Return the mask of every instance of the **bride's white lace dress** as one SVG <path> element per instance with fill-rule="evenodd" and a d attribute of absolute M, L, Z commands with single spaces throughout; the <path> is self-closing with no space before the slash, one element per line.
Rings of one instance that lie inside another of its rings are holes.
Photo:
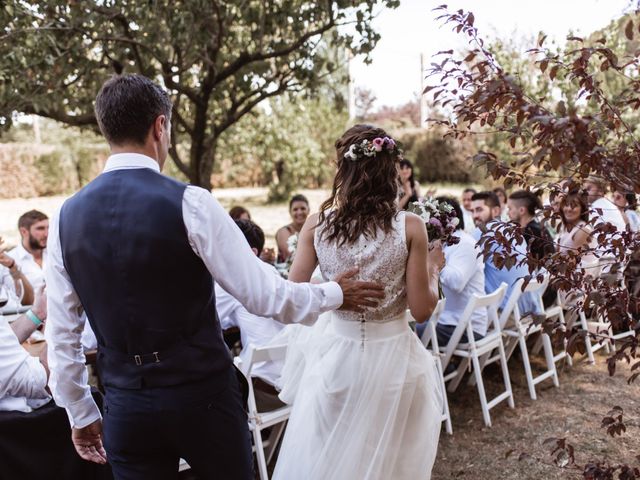
<path fill-rule="evenodd" d="M 355 265 L 359 266 L 361 279 L 385 284 L 385 297 L 376 309 L 363 315 L 339 311 L 323 315 L 313 327 L 294 326 L 285 330 L 290 345 L 283 370 L 281 400 L 294 404 L 273 477 L 278 480 L 404 480 L 429 480 L 436 454 L 441 422 L 441 395 L 433 358 L 409 328 L 405 316 L 407 306 L 405 272 L 408 254 L 405 231 L 405 214 L 401 211 L 394 221 L 394 230 L 389 234 L 379 233 L 376 239 L 362 239 L 350 246 L 338 247 L 321 239 L 321 228 L 316 229 L 315 246 L 323 278 L 329 280 Z"/>

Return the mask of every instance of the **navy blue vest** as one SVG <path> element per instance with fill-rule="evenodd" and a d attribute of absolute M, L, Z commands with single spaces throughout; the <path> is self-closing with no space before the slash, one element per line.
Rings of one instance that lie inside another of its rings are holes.
<path fill-rule="evenodd" d="M 182 213 L 182 197 L 187 186 L 146 168 L 106 171 L 64 203 L 60 215 L 60 237 L 64 266 L 87 314 L 98 341 L 98 367 L 103 385 L 129 389 L 172 386 L 196 381 L 230 368 L 231 357 L 223 341 L 216 310 L 212 277 L 202 261 L 193 251 L 189 243 Z"/>

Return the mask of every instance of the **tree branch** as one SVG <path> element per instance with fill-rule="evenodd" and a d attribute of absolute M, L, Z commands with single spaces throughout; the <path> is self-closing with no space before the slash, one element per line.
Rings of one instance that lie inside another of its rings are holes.
<path fill-rule="evenodd" d="M 250 54 L 246 51 L 241 53 L 235 61 L 231 63 L 225 68 L 219 72 L 215 79 L 215 83 L 218 84 L 234 74 L 245 66 L 256 61 L 260 61 L 272 58 L 282 57 L 291 53 L 298 49 L 307 41 L 311 38 L 317 35 L 321 35 L 335 26 L 335 20 L 332 15 L 330 21 L 319 27 L 303 35 L 297 40 L 287 47 L 280 50 L 276 50 L 269 53 L 258 53 Z"/>

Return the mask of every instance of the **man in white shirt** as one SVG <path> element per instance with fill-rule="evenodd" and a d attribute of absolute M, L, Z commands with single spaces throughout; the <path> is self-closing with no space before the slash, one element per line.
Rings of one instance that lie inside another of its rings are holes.
<path fill-rule="evenodd" d="M 440 274 L 440 281 L 446 301 L 445 308 L 441 314 L 436 327 L 438 342 L 440 346 L 446 346 L 459 322 L 461 317 L 473 294 L 485 295 L 485 287 L 484 264 L 475 240 L 472 236 L 466 233 L 464 220 L 457 225 L 455 235 L 459 240 L 458 244 L 444 246 L 445 265 Z M 485 308 L 474 311 L 470 320 L 475 340 L 479 340 L 485 336 L 488 328 L 488 316 Z M 459 219 L 462 215 L 462 211 L 457 201 L 446 197 L 440 197 L 437 200 L 451 204 Z M 426 327 L 426 323 L 417 325 L 418 335 Z M 466 331 L 460 341 L 464 343 L 468 341 Z"/>
<path fill-rule="evenodd" d="M 67 409 L 77 452 L 83 459 L 104 464 L 108 459 L 116 478 L 156 479 L 173 476 L 182 457 L 201 478 L 253 479 L 252 456 L 240 385 L 216 318 L 213 280 L 242 303 L 249 312 L 287 322 L 313 323 L 320 313 L 338 308 L 353 310 L 376 305 L 384 295 L 383 285 L 353 280 L 356 270 L 347 271 L 334 282 L 315 285 L 287 282 L 254 255 L 239 229 L 210 192 L 160 175 L 170 148 L 172 104 L 166 92 L 141 75 L 120 75 L 105 82 L 96 99 L 96 118 L 112 152 L 101 175 L 66 202 L 51 222 L 46 279 L 49 298 L 49 319 L 45 333 L 49 347 L 50 387 L 57 404 Z M 103 442 L 103 420 L 90 392 L 80 344 L 84 321 L 79 314 L 83 306 L 98 341 L 98 365 L 106 392 Z"/>
<path fill-rule="evenodd" d="M 599 178 L 594 176 L 590 176 L 586 180 L 583 185 L 588 195 L 588 199 L 590 206 L 590 215 L 596 219 L 596 225 L 602 223 L 609 223 L 615 226 L 618 231 L 625 231 L 626 227 L 623 216 L 618 208 L 612 201 L 605 197 L 607 190 L 605 182 Z"/>
<path fill-rule="evenodd" d="M 31 356 L 21 345 L 46 319 L 46 297 L 40 289 L 33 307 L 26 313 L 20 316 L 10 325 L 5 318 L 0 317 L 0 411 L 14 411 L 29 412 L 48 403 L 51 399 L 46 389 L 49 372 L 46 358 L 47 354 L 46 345 L 41 352 L 39 358 Z"/>
<path fill-rule="evenodd" d="M 3 241 L 0 236 L 0 288 L 4 289 L 9 301 L 4 306 L 11 309 L 19 307 L 18 301 L 20 296 L 22 297 L 22 304 L 29 305 L 34 302 L 34 290 L 31 284 L 20 268 L 17 261 L 6 253 L 2 247 Z"/>
<path fill-rule="evenodd" d="M 272 319 L 250 314 L 242 304 L 220 286 L 215 284 L 216 307 L 223 331 L 236 326 L 240 331 L 242 347 L 240 357 L 244 363 L 248 361 L 247 354 L 250 346 L 261 347 L 267 344 L 283 329 L 285 325 Z M 264 362 L 253 367 L 252 372 L 252 377 L 258 411 L 268 411 L 283 405 L 277 396 L 276 383 L 281 374 L 282 362 Z M 236 223 L 241 230 L 255 255 L 260 257 L 264 244 L 264 234 L 261 228 L 250 220 L 236 220 Z"/>
<path fill-rule="evenodd" d="M 474 231 L 475 225 L 473 220 L 472 205 L 472 198 L 476 191 L 475 189 L 471 188 L 464 188 L 462 195 L 462 211 L 463 215 L 462 218 L 464 221 L 464 231 L 470 234 Z"/>
<path fill-rule="evenodd" d="M 21 241 L 19 245 L 7 253 L 15 260 L 22 272 L 27 278 L 35 291 L 44 285 L 44 269 L 46 265 L 46 259 L 47 255 L 46 250 L 49 226 L 49 218 L 43 213 L 36 210 L 32 210 L 25 213 L 19 218 L 18 225 Z"/>

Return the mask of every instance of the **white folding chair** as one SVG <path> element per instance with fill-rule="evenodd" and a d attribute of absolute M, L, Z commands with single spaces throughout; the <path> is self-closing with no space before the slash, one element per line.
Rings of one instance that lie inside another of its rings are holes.
<path fill-rule="evenodd" d="M 558 354 L 554 354 L 550 337 L 544 330 L 542 324 L 535 324 L 531 315 L 522 316 L 518 303 L 523 293 L 531 293 L 542 309 L 543 305 L 542 296 L 549 283 L 549 278 L 547 274 L 541 283 L 533 279 L 522 291 L 524 279 L 518 280 L 514 285 L 510 296 L 500 316 L 500 323 L 503 333 L 507 339 L 505 343 L 507 361 L 511 357 L 517 346 L 519 346 L 521 353 L 530 396 L 534 401 L 537 397 L 535 386 L 546 379 L 551 378 L 555 387 L 559 386 L 556 364 L 559 360 L 564 359 L 571 364 L 571 359 L 564 347 Z M 532 372 L 527 344 L 527 339 L 531 334 L 541 332 L 540 341 L 543 347 L 547 368 L 545 372 L 535 377 Z M 564 315 L 561 307 L 551 307 L 539 313 L 548 319 L 556 317 L 564 329 Z M 495 356 L 486 360 L 486 364 L 497 361 L 499 357 Z"/>
<path fill-rule="evenodd" d="M 420 339 L 425 347 L 430 350 L 433 356 L 441 385 L 443 408 L 441 419 L 445 424 L 446 433 L 452 435 L 452 425 L 445 384 L 441 359 L 441 355 L 436 334 L 436 326 L 441 313 L 444 309 L 447 300 L 443 298 L 439 300 L 431 316 L 427 322 L 426 328 Z M 409 310 L 406 310 L 408 321 L 414 321 Z"/>
<path fill-rule="evenodd" d="M 258 469 L 261 480 L 268 480 L 267 465 L 271 460 L 291 412 L 292 407 L 287 405 L 267 412 L 259 412 L 257 408 L 254 390 L 251 378 L 252 368 L 258 363 L 270 361 L 283 361 L 286 355 L 287 345 L 281 345 L 262 347 L 256 347 L 250 345 L 247 353 L 246 362 L 241 361 L 237 356 L 235 362 L 247 379 L 249 387 L 248 404 L 248 411 L 249 427 L 252 433 Z M 269 427 L 273 427 L 268 439 L 262 440 L 262 431 Z"/>
<path fill-rule="evenodd" d="M 584 309 L 592 306 L 590 305 L 583 305 L 578 308 L 566 304 L 566 297 L 564 303 L 561 295 L 558 295 L 558 303 L 561 308 L 568 312 L 567 327 L 571 328 L 574 323 L 578 322 L 581 329 L 585 332 L 584 339 L 586 355 L 590 364 L 595 364 L 595 357 L 594 353 L 603 348 L 609 354 L 611 345 L 614 340 L 610 323 L 590 316 L 588 319 Z M 603 258 L 590 263 L 584 266 L 585 270 L 595 276 L 602 275 L 602 269 Z M 584 295 L 574 291 L 571 294 L 571 302 L 574 306 L 577 303 L 586 301 Z M 593 342 L 590 333 L 602 338 Z"/>
<path fill-rule="evenodd" d="M 442 365 L 445 370 L 453 356 L 461 357 L 461 361 L 456 371 L 444 376 L 444 381 L 449 383 L 448 392 L 455 391 L 462 379 L 469 364 L 473 364 L 473 373 L 479 396 L 485 425 L 491 426 L 490 409 L 506 399 L 510 407 L 514 408 L 514 401 L 497 310 L 505 294 L 507 286 L 504 282 L 497 290 L 490 294 L 481 296 L 474 294 L 467 305 L 449 342 L 446 347 L 439 347 L 440 352 L 444 353 Z M 482 368 L 480 360 L 484 355 L 489 355 L 497 348 L 500 361 L 505 391 L 488 402 L 482 377 Z M 472 312 L 481 308 L 486 308 L 488 315 L 490 327 L 485 337 L 480 340 L 475 341 L 471 323 Z M 468 343 L 459 343 L 465 331 L 468 339 Z"/>

